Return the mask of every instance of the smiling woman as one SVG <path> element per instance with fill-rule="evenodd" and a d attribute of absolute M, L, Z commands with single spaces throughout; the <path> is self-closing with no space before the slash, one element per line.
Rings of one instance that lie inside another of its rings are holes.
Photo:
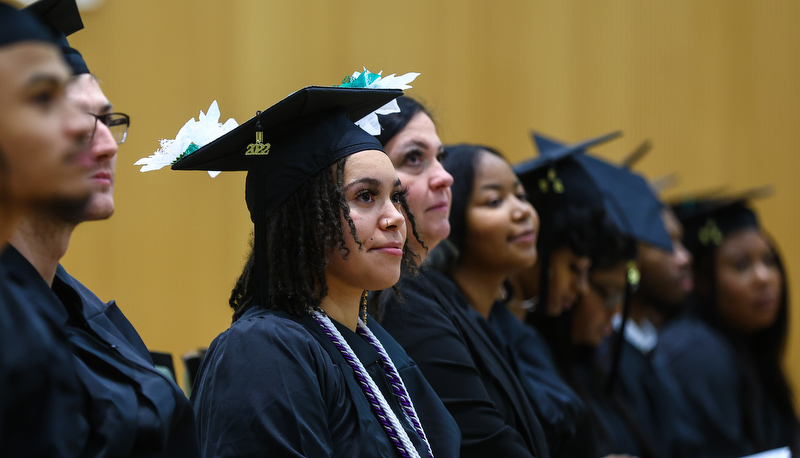
<path fill-rule="evenodd" d="M 453 421 L 407 355 L 381 327 L 365 315 L 366 290 L 390 288 L 398 279 L 403 265 L 413 270 L 413 254 L 405 243 L 409 210 L 397 173 L 376 139 L 353 123 L 401 94 L 399 90 L 309 87 L 299 91 L 207 145 L 177 161 L 173 169 L 247 170 L 246 199 L 255 227 L 251 255 L 230 297 L 234 323 L 214 340 L 203 360 L 192 397 L 203 456 L 388 456 L 427 457 L 433 454 L 424 425 Z"/>
<path fill-rule="evenodd" d="M 439 173 L 439 188 L 427 184 L 438 182 L 431 179 L 423 180 L 425 192 L 419 196 L 450 195 L 449 182 L 453 184 L 452 212 L 449 217 L 450 238 L 432 252 L 429 262 L 434 261 L 443 272 L 423 266 L 419 277 L 405 277 L 398 286 L 406 301 L 389 296 L 384 300 L 385 312 L 384 325 L 413 358 L 457 422 L 461 434 L 460 457 L 509 456 L 548 456 L 544 434 L 517 376 L 503 348 L 497 345 L 497 337 L 488 326 L 487 317 L 502 283 L 510 271 L 531 265 L 536 259 L 537 216 L 509 164 L 492 148 L 474 145 L 461 145 L 447 149 L 447 154 L 440 165 L 432 148 L 397 170 L 416 164 L 418 158 L 427 163 L 432 177 Z M 437 425 L 437 432 L 446 433 L 443 426 Z M 448 250 L 455 246 L 457 256 Z"/>

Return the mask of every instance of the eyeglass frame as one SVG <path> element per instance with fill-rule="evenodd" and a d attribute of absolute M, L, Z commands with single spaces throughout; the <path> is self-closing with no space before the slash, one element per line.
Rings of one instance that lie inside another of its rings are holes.
<path fill-rule="evenodd" d="M 120 119 L 124 119 L 125 130 L 122 135 L 122 139 L 119 141 L 114 140 L 118 144 L 123 144 L 127 138 L 127 132 L 130 126 L 130 116 L 126 114 L 118 112 L 114 112 L 101 115 L 98 115 L 87 111 L 87 114 L 95 118 L 94 126 L 91 135 L 87 138 L 90 143 L 93 139 L 96 132 L 98 121 L 110 129 L 113 127 L 108 124 L 108 118 L 114 116 L 118 116 L 123 117 Z M 114 124 L 115 126 L 120 124 Z"/>

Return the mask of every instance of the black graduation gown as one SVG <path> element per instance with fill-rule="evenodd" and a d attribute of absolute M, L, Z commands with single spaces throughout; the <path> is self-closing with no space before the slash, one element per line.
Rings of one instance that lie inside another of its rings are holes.
<path fill-rule="evenodd" d="M 559 373 L 547 344 L 536 329 L 521 322 L 503 304 L 497 303 L 492 309 L 489 319 L 490 325 L 503 340 L 510 354 L 514 357 L 520 378 L 530 397 L 532 405 L 543 427 L 547 440 L 551 457 L 561 456 L 559 452 L 563 444 L 573 439 L 581 422 L 587 421 L 586 406 L 578 394 L 573 391 Z"/>
<path fill-rule="evenodd" d="M 575 347 L 571 367 L 575 389 L 581 392 L 588 408 L 589 421 L 580 424 L 575 440 L 569 442 L 564 448 L 564 456 L 579 457 L 601 457 L 611 454 L 623 454 L 641 457 L 652 456 L 647 451 L 641 440 L 646 440 L 652 444 L 652 440 L 641 432 L 634 429 L 639 427 L 632 419 L 628 406 L 616 396 L 607 394 L 604 389 L 609 375 L 597 358 L 597 349 L 593 347 Z"/>
<path fill-rule="evenodd" d="M 30 289 L 30 279 L 14 270 L 5 271 L 4 263 L 0 262 L 0 456 L 75 457 L 83 449 L 88 433 L 88 425 L 80 413 L 83 402 L 83 393 L 78 381 L 68 343 L 63 331 L 66 315 L 55 297 L 43 298 L 33 297 L 26 292 Z"/>
<path fill-rule="evenodd" d="M 117 456 L 140 457 L 150 456 L 187 457 L 199 456 L 198 446 L 191 407 L 188 400 L 175 382 L 155 368 L 146 348 L 133 327 L 113 302 L 106 304 L 59 266 L 51 290 L 32 265 L 12 247 L 2 258 L 3 264 L 30 279 L 30 284 L 25 293 L 34 297 L 56 299 L 68 317 L 64 327 L 71 346 L 76 370 L 80 381 L 86 392 L 86 401 L 82 410 L 91 431 L 81 456 Z"/>
<path fill-rule="evenodd" d="M 485 319 L 472 309 L 455 284 L 449 278 L 434 270 L 422 269 L 417 277 L 403 276 L 398 285 L 404 301 L 399 301 L 395 295 L 388 291 L 381 295 L 381 304 L 384 311 L 383 325 L 417 363 L 420 369 L 458 424 L 462 437 L 460 453 L 462 457 L 545 457 L 549 456 L 544 433 L 508 355 L 503 353 L 503 346 Z"/>
<path fill-rule="evenodd" d="M 626 340 L 623 345 L 615 388 L 628 407 L 631 417 L 653 442 L 654 446 L 663 451 L 663 456 L 691 458 L 697 456 L 698 448 L 703 441 L 698 432 L 689 427 L 690 412 L 673 379 L 660 367 L 653 364 L 653 351 L 644 353 Z M 617 336 L 613 339 L 606 339 L 601 351 L 605 356 L 609 355 Z"/>
<path fill-rule="evenodd" d="M 750 369 L 735 350 L 731 342 L 718 331 L 694 316 L 688 315 L 673 321 L 660 333 L 658 345 L 655 350 L 654 363 L 659 366 L 674 379 L 691 412 L 689 427 L 699 431 L 703 439 L 703 447 L 694 455 L 698 457 L 721 457 L 741 456 L 792 444 L 796 423 L 796 418 L 785 418 L 770 397 L 758 383 L 754 386 L 745 383 L 744 371 Z M 752 419 L 754 436 L 746 433 L 746 408 L 747 404 L 757 406 Z"/>
<path fill-rule="evenodd" d="M 191 399 L 195 410 L 203 457 L 226 457 L 287 456 L 298 457 L 390 457 L 399 455 L 374 413 L 352 369 L 318 323 L 308 314 L 299 317 L 280 311 L 272 311 L 253 307 L 213 341 L 201 364 Z M 449 443 L 440 440 L 432 446 L 437 457 L 457 457 L 459 437 L 456 425 L 412 361 L 384 330 L 369 317 L 368 326 L 383 345 L 401 376 L 425 430 L 437 431 L 443 429 L 449 431 Z M 405 418 L 382 368 L 378 354 L 368 342 L 349 329 L 333 322 L 366 369 L 405 428 L 421 457 L 428 456 L 424 443 Z"/>

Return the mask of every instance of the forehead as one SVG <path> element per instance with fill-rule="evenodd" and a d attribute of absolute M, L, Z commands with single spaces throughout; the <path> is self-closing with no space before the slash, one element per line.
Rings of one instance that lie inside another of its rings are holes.
<path fill-rule="evenodd" d="M 437 148 L 442 145 L 438 136 L 435 125 L 430 117 L 425 113 L 420 111 L 414 115 L 405 127 L 395 136 L 402 145 L 415 142 L 422 142 Z"/>
<path fill-rule="evenodd" d="M 81 74 L 72 80 L 67 87 L 67 94 L 71 101 L 75 101 L 81 108 L 98 114 L 99 111 L 110 109 L 110 103 L 100 87 L 98 80 L 93 76 L 89 74 Z"/>
<path fill-rule="evenodd" d="M 381 180 L 391 181 L 392 187 L 397 179 L 397 174 L 391 161 L 384 152 L 377 150 L 366 150 L 350 155 L 346 160 L 344 170 L 344 183 L 366 177 L 375 178 Z"/>
<path fill-rule="evenodd" d="M 772 251 L 765 236 L 757 228 L 746 228 L 732 233 L 727 236 L 720 246 L 718 250 L 720 257 L 732 256 L 736 256 L 743 253 L 754 254 L 758 254 Z"/>
<path fill-rule="evenodd" d="M 0 90 L 6 93 L 21 89 L 41 79 L 55 81 L 61 84 L 65 84 L 69 77 L 69 71 L 61 56 L 60 52 L 55 46 L 40 42 L 23 42 L 17 44 L 0 47 Z"/>
<path fill-rule="evenodd" d="M 494 154 L 485 151 L 481 151 L 476 155 L 475 173 L 476 185 L 480 182 L 489 182 L 509 185 L 507 184 L 515 185 L 518 181 L 516 176 L 508 163 L 502 158 Z"/>

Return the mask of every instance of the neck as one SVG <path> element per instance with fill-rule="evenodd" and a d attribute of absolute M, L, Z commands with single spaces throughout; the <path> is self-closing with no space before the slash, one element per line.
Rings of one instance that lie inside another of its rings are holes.
<path fill-rule="evenodd" d="M 482 316 L 488 319 L 493 304 L 498 297 L 498 293 L 506 277 L 504 274 L 492 272 L 482 271 L 465 267 L 458 263 L 453 269 L 452 276 L 455 281 L 473 308 Z"/>
<path fill-rule="evenodd" d="M 659 329 L 665 321 L 665 317 L 658 311 L 656 307 L 646 301 L 638 294 L 635 294 L 631 299 L 631 305 L 629 317 L 639 325 L 640 325 L 645 318 L 657 329 Z"/>
<path fill-rule="evenodd" d="M 45 281 L 51 286 L 60 260 L 66 252 L 72 232 L 76 226 L 39 215 L 29 215 L 22 218 L 10 238 L 10 244 L 22 254 L 36 269 Z"/>
<path fill-rule="evenodd" d="M 320 308 L 332 319 L 345 326 L 349 329 L 355 332 L 361 309 L 361 298 L 363 290 L 348 288 L 337 287 L 328 283 L 328 293 L 321 301 Z"/>
<path fill-rule="evenodd" d="M 0 253 L 4 248 L 11 237 L 22 216 L 21 212 L 11 206 L 4 205 L 0 205 L 0 231 Z"/>

